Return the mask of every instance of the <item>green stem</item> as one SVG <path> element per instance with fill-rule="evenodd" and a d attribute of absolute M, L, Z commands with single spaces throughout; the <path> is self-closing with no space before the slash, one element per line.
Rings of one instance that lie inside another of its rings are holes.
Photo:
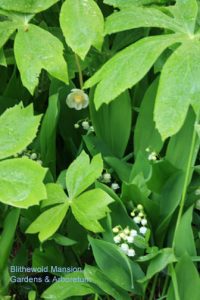
<path fill-rule="evenodd" d="M 181 218 L 183 211 L 186 197 L 188 184 L 190 176 L 191 166 L 192 168 L 192 162 L 195 146 L 196 139 L 196 135 L 195 126 L 194 127 L 192 137 L 191 147 L 190 150 L 188 162 L 187 166 L 185 179 L 184 183 L 182 196 L 181 199 L 180 206 L 179 210 L 176 224 L 174 234 L 172 246 L 173 249 L 175 245 L 175 241 L 177 232 L 181 219 Z M 198 116 L 197 115 L 196 121 L 198 120 Z"/>
<path fill-rule="evenodd" d="M 172 280 L 174 291 L 175 296 L 175 300 L 180 300 L 178 288 L 178 285 L 175 271 L 173 265 L 174 264 L 170 264 L 169 266 Z"/>
<path fill-rule="evenodd" d="M 77 54 L 75 54 L 75 59 L 78 70 L 79 76 L 79 80 L 80 88 L 83 89 L 83 76 L 80 63 L 79 58 Z"/>
<path fill-rule="evenodd" d="M 155 289 L 157 284 L 158 274 L 156 274 L 154 278 L 152 286 L 150 295 L 149 300 L 153 300 L 155 295 Z"/>
<path fill-rule="evenodd" d="M 166 276 L 163 288 L 161 296 L 164 296 L 167 290 L 169 281 L 169 276 Z"/>

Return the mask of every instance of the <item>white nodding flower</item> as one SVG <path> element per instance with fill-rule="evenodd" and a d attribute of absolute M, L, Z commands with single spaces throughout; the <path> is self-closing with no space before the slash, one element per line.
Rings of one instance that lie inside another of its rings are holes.
<path fill-rule="evenodd" d="M 133 211 L 129 214 L 134 217 L 135 216 L 135 212 Z"/>
<path fill-rule="evenodd" d="M 198 195 L 196 196 L 200 195 L 200 189 L 196 189 L 195 191 L 195 195 Z"/>
<path fill-rule="evenodd" d="M 147 225 L 147 220 L 145 218 L 141 220 L 141 223 L 143 226 Z"/>
<path fill-rule="evenodd" d="M 88 121 L 83 121 L 81 124 L 83 128 L 83 129 L 87 130 L 91 127 L 90 126 Z"/>
<path fill-rule="evenodd" d="M 127 253 L 129 249 L 129 248 L 128 244 L 124 243 L 122 243 L 120 247 L 123 252 Z"/>
<path fill-rule="evenodd" d="M 119 232 L 119 228 L 120 227 L 116 226 L 111 230 L 115 233 L 118 233 Z"/>
<path fill-rule="evenodd" d="M 81 126 L 77 123 L 75 123 L 74 126 L 75 129 L 77 129 Z"/>
<path fill-rule="evenodd" d="M 69 95 L 67 96 L 66 103 L 67 104 L 69 108 L 73 108 L 77 110 L 79 110 L 83 109 L 87 107 L 89 103 L 89 98 L 88 96 L 83 90 L 79 89 L 72 89 Z"/>
<path fill-rule="evenodd" d="M 111 188 L 114 190 L 116 190 L 120 188 L 118 184 L 119 183 L 112 183 Z"/>
<path fill-rule="evenodd" d="M 196 202 L 195 207 L 196 209 L 200 210 L 200 200 L 199 198 Z"/>
<path fill-rule="evenodd" d="M 148 160 L 153 161 L 157 160 L 157 157 L 156 152 L 153 152 L 148 155 Z"/>
<path fill-rule="evenodd" d="M 92 126 L 90 126 L 89 130 L 92 132 L 94 132 L 94 127 Z"/>
<path fill-rule="evenodd" d="M 41 165 L 42 165 L 43 162 L 41 160 L 37 160 L 36 162 Z"/>
<path fill-rule="evenodd" d="M 30 156 L 30 159 L 35 160 L 37 159 L 37 154 L 36 153 L 32 153 Z"/>
<path fill-rule="evenodd" d="M 133 218 L 133 221 L 137 224 L 139 224 L 141 222 L 141 218 L 138 216 L 137 216 Z"/>
<path fill-rule="evenodd" d="M 127 239 L 127 235 L 123 232 L 122 231 L 119 235 L 122 239 L 126 240 Z"/>
<path fill-rule="evenodd" d="M 146 152 L 150 152 L 150 148 L 148 146 L 145 150 Z"/>
<path fill-rule="evenodd" d="M 128 248 L 127 255 L 130 257 L 134 257 L 135 255 L 135 250 L 130 248 L 129 250 Z"/>
<path fill-rule="evenodd" d="M 119 235 L 118 235 L 113 238 L 113 239 L 115 243 L 120 243 L 121 241 L 121 239 Z"/>
<path fill-rule="evenodd" d="M 104 173 L 103 175 L 103 179 L 105 183 L 110 183 L 111 179 L 111 174 L 107 173 Z"/>
<path fill-rule="evenodd" d="M 134 237 L 138 235 L 136 234 L 138 234 L 136 230 L 132 229 L 130 232 L 130 236 Z"/>
<path fill-rule="evenodd" d="M 141 212 L 137 215 L 140 217 L 143 217 L 144 216 L 143 212 Z"/>
<path fill-rule="evenodd" d="M 142 228 L 141 226 L 139 230 L 141 234 L 145 235 L 147 231 L 147 228 L 144 226 L 142 226 Z"/>
<path fill-rule="evenodd" d="M 126 235 L 130 233 L 130 231 L 128 227 L 127 226 L 124 230 L 124 232 Z"/>
<path fill-rule="evenodd" d="M 140 204 L 138 204 L 137 207 L 138 210 L 143 210 L 143 206 Z"/>
<path fill-rule="evenodd" d="M 127 242 L 129 243 L 133 243 L 134 241 L 134 237 L 132 236 L 127 236 Z"/>

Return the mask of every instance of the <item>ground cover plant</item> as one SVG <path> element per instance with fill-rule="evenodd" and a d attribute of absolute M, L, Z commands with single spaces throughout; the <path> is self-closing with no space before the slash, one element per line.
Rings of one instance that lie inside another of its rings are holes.
<path fill-rule="evenodd" d="M 200 300 L 199 262 L 200 258 L 200 164 L 199 160 L 200 116 L 200 2 L 195 0 L 62 0 L 0 0 L 0 300 L 74 299 L 161 300 Z"/>

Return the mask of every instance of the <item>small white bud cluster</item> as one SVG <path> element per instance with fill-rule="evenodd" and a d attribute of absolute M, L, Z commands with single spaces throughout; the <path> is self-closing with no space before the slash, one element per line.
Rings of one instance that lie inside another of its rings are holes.
<path fill-rule="evenodd" d="M 120 187 L 118 183 L 115 182 L 111 184 L 111 188 L 115 191 L 119 189 Z"/>
<path fill-rule="evenodd" d="M 129 229 L 129 227 L 127 227 L 124 229 L 122 229 L 120 225 L 116 226 L 112 229 L 112 230 L 114 234 L 116 234 L 113 239 L 115 243 L 119 245 L 120 249 L 128 256 L 130 257 L 134 257 L 135 255 L 135 250 L 133 249 L 134 239 L 137 235 L 138 234 L 136 230 L 132 229 Z M 131 247 L 130 245 L 131 243 Z"/>
<path fill-rule="evenodd" d="M 90 126 L 90 122 L 86 120 L 79 120 L 78 122 L 74 124 L 74 128 L 77 129 L 79 129 L 81 127 L 88 132 L 94 132 L 94 128 L 91 124 Z"/>
<path fill-rule="evenodd" d="M 147 223 L 148 223 L 146 218 L 146 214 L 145 214 L 143 206 L 140 204 L 138 204 L 136 208 L 131 212 L 131 216 L 133 217 L 133 221 L 139 226 L 139 232 L 143 235 L 145 235 L 147 231 L 148 227 L 147 229 Z"/>
<path fill-rule="evenodd" d="M 148 153 L 148 160 L 151 161 L 156 161 L 158 158 L 158 156 L 156 152 L 154 151 L 151 152 L 150 148 L 149 147 L 144 150 Z"/>
<path fill-rule="evenodd" d="M 32 160 L 37 162 L 38 164 L 42 165 L 42 162 L 40 158 L 40 155 L 33 151 L 26 148 L 24 150 L 19 153 L 13 156 L 16 157 L 14 158 L 21 157 L 28 158 Z"/>

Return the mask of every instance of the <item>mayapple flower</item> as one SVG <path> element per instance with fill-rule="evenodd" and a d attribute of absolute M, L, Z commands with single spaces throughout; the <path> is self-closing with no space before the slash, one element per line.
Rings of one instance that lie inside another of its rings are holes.
<path fill-rule="evenodd" d="M 129 250 L 128 248 L 127 255 L 130 257 L 134 257 L 135 255 L 135 250 L 130 248 Z"/>
<path fill-rule="evenodd" d="M 83 109 L 87 107 L 89 103 L 89 98 L 87 94 L 85 93 L 80 89 L 72 89 L 69 95 L 67 96 L 66 103 L 67 104 L 69 108 L 73 108 L 77 110 L 79 110 Z"/>
<path fill-rule="evenodd" d="M 87 130 L 91 127 L 90 126 L 88 121 L 83 121 L 81 124 L 83 128 L 83 129 Z"/>
<path fill-rule="evenodd" d="M 129 243 L 133 243 L 134 241 L 134 237 L 132 236 L 128 236 L 127 239 L 128 244 Z"/>
<path fill-rule="evenodd" d="M 156 152 L 153 152 L 148 155 L 148 159 L 149 161 L 153 161 L 157 160 L 157 156 Z"/>
<path fill-rule="evenodd" d="M 143 227 L 139 227 L 141 228 L 139 229 L 141 234 L 145 235 L 147 230 L 148 229 L 144 226 L 141 226 Z"/>

